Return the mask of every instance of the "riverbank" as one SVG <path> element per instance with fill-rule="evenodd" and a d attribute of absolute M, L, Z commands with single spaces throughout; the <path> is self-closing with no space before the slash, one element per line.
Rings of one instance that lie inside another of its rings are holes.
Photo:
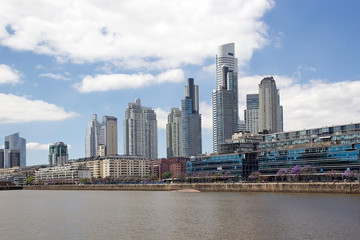
<path fill-rule="evenodd" d="M 203 183 L 159 184 L 117 184 L 95 185 L 36 185 L 24 186 L 22 190 L 103 190 L 110 191 L 108 190 L 127 191 L 171 191 L 188 190 L 190 189 L 202 192 L 280 192 L 303 193 L 330 193 L 353 194 L 360 194 L 360 186 L 359 182 L 347 183 L 342 182 L 338 183 L 332 183 Z"/>

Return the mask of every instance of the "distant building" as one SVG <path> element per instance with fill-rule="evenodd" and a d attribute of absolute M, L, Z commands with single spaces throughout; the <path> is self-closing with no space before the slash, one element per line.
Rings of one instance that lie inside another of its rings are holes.
<path fill-rule="evenodd" d="M 185 88 L 185 98 L 181 101 L 182 127 L 182 154 L 179 156 L 192 156 L 197 155 L 202 153 L 202 144 L 201 121 L 201 116 L 199 113 L 199 95 L 198 86 L 194 85 L 194 81 L 193 77 L 188 79 L 188 84 Z"/>
<path fill-rule="evenodd" d="M 99 144 L 99 140 L 101 123 L 98 121 L 97 116 L 96 114 L 93 114 L 93 120 L 88 123 L 88 127 L 86 131 L 85 148 L 85 156 L 88 157 L 92 157 L 97 156 L 97 149 Z"/>
<path fill-rule="evenodd" d="M 253 134 L 257 134 L 259 131 L 259 94 L 247 94 L 246 97 L 246 110 L 244 110 L 245 127 L 246 131 L 247 131 Z"/>
<path fill-rule="evenodd" d="M 117 144 L 117 118 L 112 116 L 103 116 L 102 122 L 99 122 L 96 114 L 93 114 L 93 119 L 88 123 L 88 127 L 86 131 L 85 146 L 85 156 L 90 157 L 110 155 L 114 155 L 118 154 Z"/>
<path fill-rule="evenodd" d="M 171 172 L 173 177 L 178 177 L 182 174 L 186 174 L 186 164 L 190 159 L 191 158 L 183 157 L 174 157 L 176 158 L 164 159 L 154 160 L 150 162 L 150 169 L 151 169 L 150 173 L 151 175 L 155 175 L 159 177 L 159 179 L 162 179 L 162 176 L 164 172 Z"/>
<path fill-rule="evenodd" d="M 26 141 L 25 139 L 20 137 L 19 133 L 16 133 L 5 137 L 4 161 L 4 167 L 6 168 L 10 168 L 15 166 L 24 167 L 26 166 Z"/>
<path fill-rule="evenodd" d="M 279 94 L 275 81 L 273 77 L 265 77 L 259 85 L 259 131 L 261 132 L 266 131 L 275 133 L 276 132 L 283 132 L 283 109 L 280 105 L 280 101 Z"/>
<path fill-rule="evenodd" d="M 67 163 L 68 163 L 68 149 L 67 145 L 62 142 L 58 142 L 54 144 L 49 146 L 49 164 L 52 166 L 59 165 L 63 165 Z"/>
<path fill-rule="evenodd" d="M 80 159 L 76 160 L 71 164 L 76 165 L 83 165 L 88 168 L 91 172 L 91 177 L 97 178 L 100 177 L 102 178 L 107 177 L 115 178 L 122 177 L 144 177 L 150 175 L 150 160 L 140 156 L 113 155 L 111 156 L 100 157 L 92 158 Z"/>
<path fill-rule="evenodd" d="M 0 168 L 4 168 L 4 149 L 0 149 Z"/>
<path fill-rule="evenodd" d="M 182 155 L 182 117 L 181 110 L 178 108 L 171 108 L 171 111 L 168 116 L 168 122 L 166 126 L 167 142 L 167 157 L 170 158 L 174 157 L 178 157 Z"/>
<path fill-rule="evenodd" d="M 138 97 L 134 102 L 130 102 L 126 111 L 125 110 L 124 131 L 124 151 L 125 155 L 136 156 L 141 156 L 145 157 L 149 159 L 156 159 L 158 155 L 157 140 L 157 126 L 156 113 L 150 108 L 141 106 L 141 101 Z"/>
<path fill-rule="evenodd" d="M 99 145 L 104 145 L 105 147 L 105 155 L 108 156 L 113 155 L 117 155 L 118 153 L 118 146 L 117 137 L 118 139 L 117 132 L 117 118 L 112 116 L 104 116 L 103 118 L 102 125 L 100 131 L 100 136 L 101 142 L 99 142 Z"/>
<path fill-rule="evenodd" d="M 238 130 L 238 60 L 235 56 L 235 46 L 233 42 L 228 44 L 222 45 L 218 48 L 218 53 L 216 57 L 216 72 L 217 86 L 216 90 L 213 90 L 212 99 L 213 132 L 213 151 L 218 153 L 220 144 L 224 143 L 226 139 L 231 139 L 232 134 Z"/>
<path fill-rule="evenodd" d="M 55 166 L 43 168 L 38 169 L 35 173 L 34 182 L 40 184 L 48 183 L 51 184 L 71 184 L 78 183 L 80 178 L 81 179 L 86 178 L 91 178 L 91 171 L 86 166 L 80 165 L 74 165 L 68 164 L 70 165 Z"/>

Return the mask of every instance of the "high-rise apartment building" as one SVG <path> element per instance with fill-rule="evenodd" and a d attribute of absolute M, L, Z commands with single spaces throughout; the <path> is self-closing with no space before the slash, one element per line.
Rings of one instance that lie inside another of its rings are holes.
<path fill-rule="evenodd" d="M 105 155 L 108 156 L 113 155 L 117 155 L 118 153 L 118 146 L 117 137 L 118 139 L 117 132 L 117 118 L 112 116 L 103 116 L 102 127 L 101 125 L 100 132 L 102 143 L 105 147 Z"/>
<path fill-rule="evenodd" d="M 93 114 L 93 120 L 88 123 L 88 127 L 86 131 L 85 148 L 85 155 L 88 159 L 88 157 L 93 157 L 99 155 L 97 154 L 97 150 L 99 143 L 99 139 L 101 123 L 98 121 L 97 116 L 96 114 Z"/>
<path fill-rule="evenodd" d="M 246 110 L 244 110 L 245 127 L 246 131 L 247 131 L 253 134 L 257 134 L 259 131 L 259 94 L 247 94 L 246 97 Z"/>
<path fill-rule="evenodd" d="M 198 85 L 194 85 L 194 81 L 193 77 L 188 79 L 188 84 L 185 88 L 185 98 L 181 102 L 182 126 L 182 154 L 179 156 L 194 156 L 202 153 L 202 145 L 201 122 L 201 116 L 199 113 L 199 96 Z"/>
<path fill-rule="evenodd" d="M 156 159 L 158 154 L 157 149 L 157 123 L 155 111 L 150 108 L 141 106 L 141 100 L 136 98 L 135 102 L 130 102 L 126 111 L 125 110 L 124 131 L 124 151 L 125 155 L 137 156 L 141 156 L 145 157 L 149 159 Z"/>
<path fill-rule="evenodd" d="M 67 145 L 62 142 L 56 142 L 56 143 L 49 146 L 49 164 L 52 166 L 59 165 L 63 165 L 67 163 L 68 163 L 68 149 Z"/>
<path fill-rule="evenodd" d="M 0 168 L 4 168 L 4 150 L 2 149 L 0 149 Z"/>
<path fill-rule="evenodd" d="M 20 137 L 19 133 L 16 133 L 5 137 L 4 161 L 4 167 L 6 168 L 15 167 L 13 166 L 25 167 L 26 165 L 26 141 L 25 139 Z"/>
<path fill-rule="evenodd" d="M 281 105 L 280 107 L 279 94 L 278 90 L 276 87 L 276 83 L 273 77 L 265 77 L 259 85 L 259 131 L 261 132 L 265 131 L 272 132 L 279 132 L 283 131 L 283 109 Z"/>
<path fill-rule="evenodd" d="M 218 52 L 216 58 L 216 70 L 217 88 L 213 91 L 212 98 L 213 129 L 213 151 L 218 153 L 220 144 L 224 143 L 226 139 L 231 139 L 233 133 L 238 131 L 238 60 L 235 56 L 235 46 L 233 42 L 228 44 L 222 45 L 218 48 Z"/>
<path fill-rule="evenodd" d="M 103 116 L 103 121 L 99 122 L 96 114 L 93 114 L 93 119 L 88 123 L 88 127 L 86 132 L 85 147 L 85 153 L 86 157 L 103 156 L 114 155 L 118 154 L 117 131 L 117 118 L 112 116 Z"/>
<path fill-rule="evenodd" d="M 168 116 L 168 122 L 166 126 L 167 140 L 167 158 L 178 157 L 182 155 L 182 126 L 181 121 L 182 123 L 182 117 L 181 110 L 178 108 L 171 108 L 171 111 Z"/>

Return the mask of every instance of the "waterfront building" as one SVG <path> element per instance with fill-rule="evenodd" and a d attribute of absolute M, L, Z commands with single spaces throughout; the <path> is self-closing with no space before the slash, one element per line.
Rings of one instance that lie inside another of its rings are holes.
<path fill-rule="evenodd" d="M 257 171 L 257 162 L 256 155 L 249 153 L 241 153 L 219 154 L 213 153 L 215 154 L 208 154 L 191 157 L 186 166 L 187 167 L 186 172 L 189 173 L 210 173 L 214 174 L 219 173 L 230 172 L 234 176 L 238 176 L 243 179 L 247 179 L 247 178 L 253 171 Z"/>
<path fill-rule="evenodd" d="M 5 137 L 4 161 L 4 167 L 7 168 L 17 166 L 21 167 L 25 167 L 26 165 L 26 141 L 25 139 L 20 137 L 19 133 L 16 133 Z"/>
<path fill-rule="evenodd" d="M 238 131 L 241 132 L 245 132 L 246 131 L 246 127 L 245 122 L 244 120 L 239 120 L 238 127 Z"/>
<path fill-rule="evenodd" d="M 168 116 L 168 122 L 166 126 L 167 144 L 167 158 L 177 157 L 182 156 L 182 123 L 181 125 L 182 117 L 181 110 L 178 108 L 171 108 L 171 111 Z"/>
<path fill-rule="evenodd" d="M 265 77 L 259 85 L 259 132 L 283 132 L 283 109 L 280 103 L 279 91 L 276 87 L 276 83 L 273 77 Z"/>
<path fill-rule="evenodd" d="M 94 158 L 87 158 L 77 159 L 72 161 L 72 165 L 82 165 L 86 167 L 92 172 L 90 177 L 99 178 L 109 177 L 113 178 L 124 177 L 144 177 L 150 175 L 150 161 L 144 157 L 139 156 L 117 155 L 111 155 L 102 157 L 98 156 Z"/>
<path fill-rule="evenodd" d="M 141 101 L 138 97 L 134 102 L 130 102 L 126 111 L 125 110 L 124 131 L 124 151 L 125 155 L 137 156 L 141 156 L 145 157 L 149 159 L 156 159 L 158 154 L 157 149 L 157 126 L 156 113 L 150 108 L 141 106 Z"/>
<path fill-rule="evenodd" d="M 198 86 L 194 84 L 194 78 L 188 78 L 188 84 L 185 88 L 185 98 L 181 102 L 181 107 L 182 121 L 181 123 L 182 127 L 182 131 L 181 135 L 182 139 L 182 154 L 178 156 L 191 156 L 203 153 L 202 152 L 202 144 L 201 121 L 201 116 L 199 113 L 199 95 Z"/>
<path fill-rule="evenodd" d="M 222 45 L 218 48 L 218 52 L 216 58 L 216 72 L 217 86 L 215 90 L 213 90 L 212 97 L 213 134 L 213 151 L 218 153 L 220 144 L 224 143 L 226 139 L 230 139 L 234 132 L 238 131 L 238 60 L 235 56 L 235 46 L 233 42 L 228 44 Z"/>
<path fill-rule="evenodd" d="M 186 164 L 190 159 L 191 158 L 183 157 L 177 157 L 173 158 L 165 159 L 154 160 L 150 162 L 150 174 L 158 176 L 161 180 L 164 172 L 171 172 L 173 177 L 178 177 L 186 173 Z"/>
<path fill-rule="evenodd" d="M 78 183 L 79 179 L 90 178 L 91 178 L 91 172 L 86 166 L 80 165 L 76 165 L 68 164 L 70 165 L 53 166 L 51 167 L 41 168 L 36 171 L 35 170 L 35 175 L 34 179 L 35 183 L 42 184 L 46 183 L 55 184 L 71 184 Z"/>
<path fill-rule="evenodd" d="M 4 149 L 0 149 L 0 168 L 4 168 Z"/>
<path fill-rule="evenodd" d="M 244 110 L 245 128 L 245 130 L 253 134 L 257 134 L 259 131 L 259 94 L 247 94 L 246 97 L 246 110 Z"/>
<path fill-rule="evenodd" d="M 88 123 L 88 127 L 86 131 L 85 146 L 85 157 L 92 157 L 97 156 L 97 149 L 99 145 L 99 139 L 101 124 L 98 120 L 96 114 L 93 114 L 93 120 Z"/>
<path fill-rule="evenodd" d="M 67 145 L 62 142 L 58 142 L 49 146 L 49 164 L 53 166 L 56 165 L 63 165 L 67 163 L 68 163 L 68 149 Z"/>

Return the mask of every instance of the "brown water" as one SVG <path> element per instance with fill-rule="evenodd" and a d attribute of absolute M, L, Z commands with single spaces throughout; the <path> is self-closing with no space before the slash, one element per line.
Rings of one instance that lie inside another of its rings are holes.
<path fill-rule="evenodd" d="M 78 240 L 87 239 L 216 239 L 360 239 L 360 195 L 257 193 L 196 193 L 162 192 L 105 191 L 24 191 L 0 191 L 0 240 L 25 239 L 74 239 Z"/>

